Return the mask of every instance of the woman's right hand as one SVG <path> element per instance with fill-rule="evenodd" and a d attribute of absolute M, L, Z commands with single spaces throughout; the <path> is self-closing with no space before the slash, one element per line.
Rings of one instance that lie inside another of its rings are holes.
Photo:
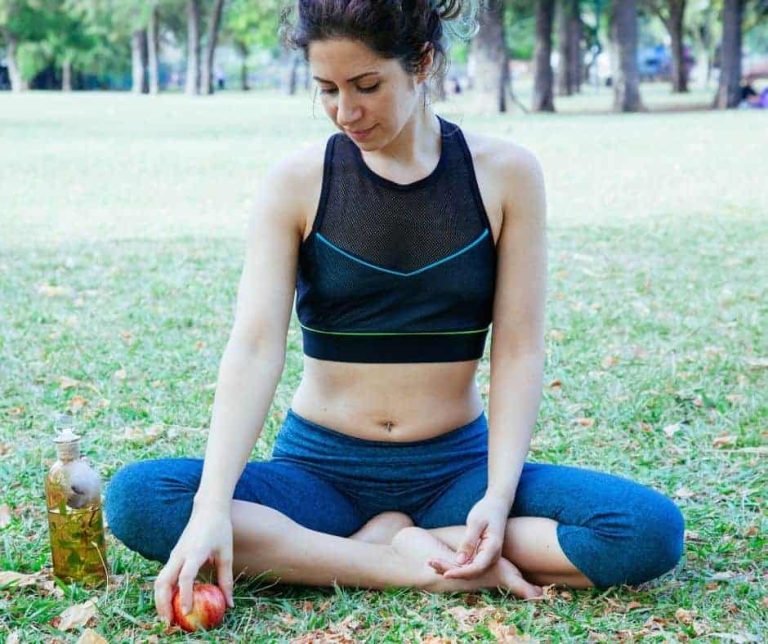
<path fill-rule="evenodd" d="M 173 621 L 172 599 L 175 586 L 178 585 L 181 597 L 181 608 L 185 614 L 192 609 L 192 588 L 198 572 L 205 563 L 211 564 L 216 571 L 217 584 L 222 591 L 230 608 L 234 606 L 232 594 L 233 585 L 232 564 L 232 526 L 229 508 L 207 507 L 203 509 L 196 506 L 181 536 L 170 554 L 168 561 L 158 575 L 154 585 L 155 606 L 158 614 L 169 626 Z"/>

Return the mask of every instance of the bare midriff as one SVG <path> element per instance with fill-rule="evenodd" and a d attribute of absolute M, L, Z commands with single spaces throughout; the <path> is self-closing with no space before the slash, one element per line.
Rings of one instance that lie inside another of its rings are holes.
<path fill-rule="evenodd" d="M 303 377 L 293 396 L 291 407 L 297 414 L 315 423 L 354 437 L 369 440 L 400 442 L 409 442 L 429 439 L 443 434 L 474 421 L 483 412 L 483 405 L 475 378 L 479 360 L 447 363 L 379 364 L 347 363 L 318 360 L 305 355 Z"/>

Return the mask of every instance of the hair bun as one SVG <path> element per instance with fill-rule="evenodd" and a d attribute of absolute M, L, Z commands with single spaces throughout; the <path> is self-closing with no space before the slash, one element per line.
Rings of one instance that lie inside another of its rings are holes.
<path fill-rule="evenodd" d="M 462 11 L 462 0 L 431 0 L 430 3 L 432 9 L 437 12 L 440 19 L 446 21 L 452 20 L 458 17 Z"/>
<path fill-rule="evenodd" d="M 476 34 L 479 28 L 478 15 L 487 0 L 429 0 L 429 4 L 432 10 L 436 11 L 441 21 L 449 24 L 445 24 L 446 31 L 463 40 L 469 40 Z"/>

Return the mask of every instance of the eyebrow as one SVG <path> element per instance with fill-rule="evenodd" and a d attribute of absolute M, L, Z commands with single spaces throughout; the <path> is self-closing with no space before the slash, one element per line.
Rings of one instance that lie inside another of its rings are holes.
<path fill-rule="evenodd" d="M 356 76 L 348 79 L 347 82 L 352 82 L 357 80 L 368 75 L 379 74 L 379 71 L 370 71 Z M 316 76 L 313 76 L 313 80 L 314 79 L 320 82 L 332 83 L 332 81 L 327 80 L 320 78 Z"/>

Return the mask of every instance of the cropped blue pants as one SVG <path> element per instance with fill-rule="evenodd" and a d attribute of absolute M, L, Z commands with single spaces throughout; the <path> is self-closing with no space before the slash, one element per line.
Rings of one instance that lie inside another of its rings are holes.
<path fill-rule="evenodd" d="M 373 517 L 385 511 L 399 511 L 408 514 L 418 527 L 433 528 L 465 524 L 469 511 L 483 496 L 487 487 L 488 423 L 484 413 L 470 423 L 435 438 L 413 442 L 374 441 L 355 438 L 305 419 L 289 409 L 277 436 L 270 460 L 248 463 L 235 487 L 233 499 L 269 506 L 309 529 L 347 538 Z M 623 583 L 637 584 L 653 579 L 674 568 L 683 553 L 684 519 L 678 507 L 662 493 L 622 477 L 588 469 L 556 464 L 525 462 L 509 516 L 546 517 L 557 521 L 557 540 L 568 559 L 600 589 Z M 204 460 L 196 458 L 166 458 L 130 463 L 117 471 L 107 486 L 105 512 L 112 533 L 127 546 L 149 559 L 165 562 L 186 525 L 201 478 Z"/>

